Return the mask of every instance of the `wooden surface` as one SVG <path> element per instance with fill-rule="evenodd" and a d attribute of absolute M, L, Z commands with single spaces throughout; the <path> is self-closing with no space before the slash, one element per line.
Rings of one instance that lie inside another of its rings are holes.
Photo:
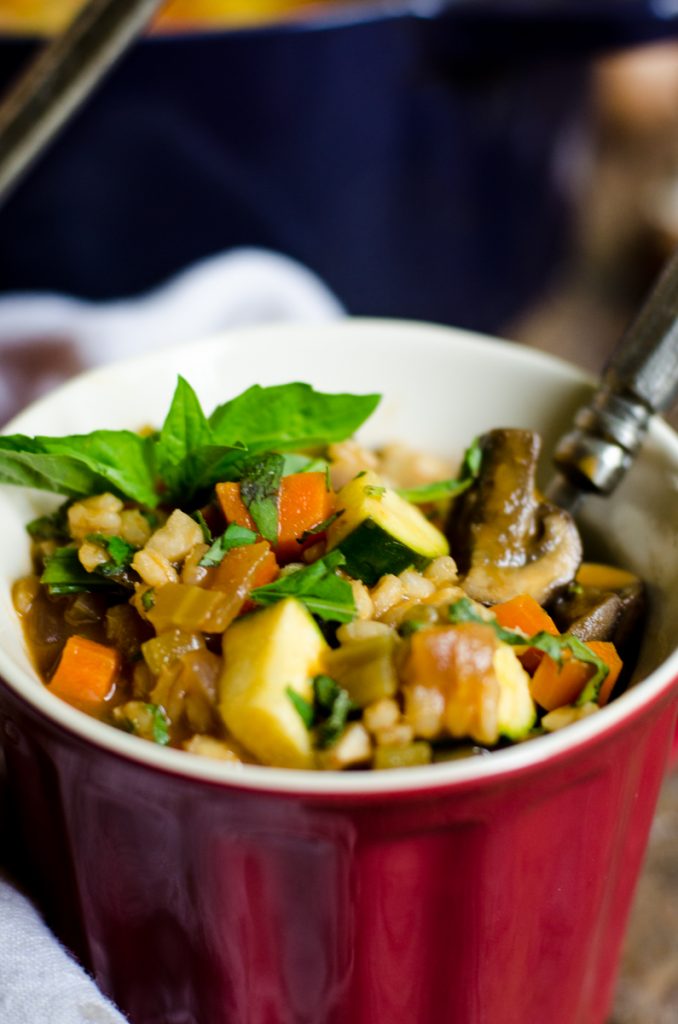
<path fill-rule="evenodd" d="M 678 1020 L 678 771 L 674 771 L 665 784 L 653 826 L 644 869 L 635 899 L 624 951 L 611 1024 L 676 1024 Z"/>

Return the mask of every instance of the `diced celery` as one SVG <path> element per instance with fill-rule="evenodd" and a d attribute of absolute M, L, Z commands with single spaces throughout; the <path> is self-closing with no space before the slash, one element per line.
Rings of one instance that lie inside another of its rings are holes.
<path fill-rule="evenodd" d="M 393 658 L 397 638 L 394 633 L 387 633 L 352 642 L 329 653 L 326 663 L 327 673 L 345 688 L 354 702 L 362 707 L 382 698 L 394 696 L 398 688 L 398 681 Z"/>
<path fill-rule="evenodd" d="M 373 762 L 373 767 L 378 770 L 406 767 L 428 764 L 432 762 L 432 747 L 427 741 L 416 741 L 402 746 L 391 745 L 377 746 L 374 753 Z"/>
<path fill-rule="evenodd" d="M 157 676 L 178 657 L 189 651 L 204 648 L 204 639 L 196 633 L 175 629 L 162 634 L 143 643 L 141 648 L 144 659 L 152 673 Z"/>

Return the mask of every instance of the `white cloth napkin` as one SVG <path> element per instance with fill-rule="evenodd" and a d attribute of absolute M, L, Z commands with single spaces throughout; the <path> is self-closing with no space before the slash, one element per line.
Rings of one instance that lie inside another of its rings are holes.
<path fill-rule="evenodd" d="M 56 940 L 30 902 L 8 882 L 0 878 L 0 1021 L 4 1024 L 125 1024 L 125 1018 L 101 994 L 93 982 Z"/>
<path fill-rule="evenodd" d="M 0 298 L 0 384 L 0 420 L 15 412 L 17 392 L 25 401 L 46 390 L 73 371 L 144 351 L 196 338 L 226 327 L 273 321 L 324 321 L 342 316 L 342 307 L 328 289 L 307 269 L 282 256 L 259 250 L 239 250 L 206 259 L 141 298 L 98 304 L 84 302 L 57 295 L 24 294 Z M 0 1024 L 124 1024 L 124 1017 L 103 997 L 93 982 L 54 938 L 31 903 L 6 880 L 0 877 Z M 64 366 L 62 357 L 65 338 L 70 354 Z M 40 338 L 39 361 L 30 356 Z"/>
<path fill-rule="evenodd" d="M 239 249 L 204 259 L 152 291 L 139 297 L 103 303 L 91 303 L 51 293 L 22 293 L 0 297 L 0 423 L 5 422 L 19 407 L 49 390 L 72 373 L 98 364 L 205 336 L 220 329 L 274 321 L 320 322 L 338 318 L 345 311 L 329 289 L 307 268 L 282 255 L 257 249 Z"/>

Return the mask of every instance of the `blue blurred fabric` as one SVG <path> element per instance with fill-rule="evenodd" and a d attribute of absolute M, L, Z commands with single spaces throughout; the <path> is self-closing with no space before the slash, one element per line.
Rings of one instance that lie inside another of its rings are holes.
<path fill-rule="evenodd" d="M 594 16 L 600 4 L 589 4 L 584 41 L 578 1 L 572 0 L 572 18 L 545 6 L 541 17 L 520 15 L 521 3 L 481 5 L 482 18 L 471 4 L 437 18 L 407 13 L 286 28 L 146 39 L 132 50 L 0 210 L 0 290 L 51 289 L 95 300 L 142 292 L 198 258 L 236 246 L 260 246 L 289 255 L 317 272 L 353 314 L 415 317 L 495 331 L 538 293 L 563 255 L 571 219 L 566 167 L 585 123 L 589 51 L 657 34 L 657 19 L 639 19 L 640 4 L 626 5 L 624 17 Z M 0 42 L 0 88 L 10 82 L 32 51 L 31 42 Z"/>

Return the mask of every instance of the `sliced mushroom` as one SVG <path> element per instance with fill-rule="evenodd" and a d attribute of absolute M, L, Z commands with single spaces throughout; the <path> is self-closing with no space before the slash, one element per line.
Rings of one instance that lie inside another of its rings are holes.
<path fill-rule="evenodd" d="M 614 575 L 608 586 L 595 586 L 584 582 L 590 574 L 584 573 L 576 577 L 577 586 L 556 596 L 549 610 L 560 631 L 571 633 L 583 640 L 611 640 L 619 648 L 625 648 L 636 636 L 645 608 L 645 589 L 641 580 L 626 572 L 627 581 L 622 578 L 620 585 L 615 586 Z"/>
<path fill-rule="evenodd" d="M 537 492 L 535 480 L 540 444 L 539 436 L 526 430 L 502 429 L 491 431 L 481 439 L 482 461 L 479 477 L 472 487 L 454 503 L 448 526 L 451 551 L 464 578 L 463 586 L 471 597 L 486 604 L 499 603 L 525 592 L 542 604 L 573 580 L 582 556 L 581 542 L 576 526 L 568 513 L 543 501 Z"/>

